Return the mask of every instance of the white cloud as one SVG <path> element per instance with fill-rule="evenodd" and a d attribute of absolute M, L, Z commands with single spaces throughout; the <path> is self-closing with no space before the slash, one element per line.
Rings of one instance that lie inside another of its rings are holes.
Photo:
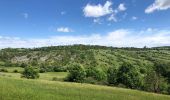
<path fill-rule="evenodd" d="M 126 29 L 120 29 L 109 32 L 103 35 L 99 34 L 93 34 L 85 36 L 85 35 L 74 36 L 70 35 L 71 36 L 66 35 L 60 36 L 55 36 L 44 39 L 24 39 L 13 37 L 6 37 L 0 36 L 0 48 L 13 47 L 18 47 L 16 48 L 23 47 L 36 47 L 49 46 L 54 45 L 52 46 L 63 45 L 82 44 L 101 45 L 105 46 L 124 47 L 141 47 L 145 46 L 145 45 L 150 47 L 157 46 L 166 46 L 170 45 L 170 30 L 159 30 L 148 28 L 149 29 L 138 31 Z"/>
<path fill-rule="evenodd" d="M 112 3 L 113 2 L 107 1 L 106 2 L 103 6 L 100 4 L 96 5 L 88 4 L 83 8 L 83 10 L 85 17 L 95 17 L 95 18 L 107 15 L 107 14 L 111 14 L 113 11 L 111 7 Z"/>
<path fill-rule="evenodd" d="M 22 16 L 26 19 L 28 19 L 29 15 L 28 13 L 22 13 Z"/>
<path fill-rule="evenodd" d="M 83 8 L 83 13 L 84 13 L 85 17 L 93 17 L 94 19 L 93 21 L 95 23 L 101 24 L 101 21 L 99 20 L 99 18 L 102 19 L 100 17 L 103 17 L 103 19 L 104 19 L 107 17 L 106 21 L 113 21 L 113 22 L 118 22 L 118 20 L 117 17 L 116 17 L 118 13 L 125 11 L 127 8 L 126 8 L 124 3 L 120 3 L 117 8 L 114 9 L 111 7 L 112 6 L 112 2 L 111 1 L 106 1 L 106 3 L 104 5 L 98 4 L 98 5 L 92 5 L 92 4 L 88 4 Z M 126 16 L 123 16 L 124 19 Z M 103 16 L 106 16 L 106 17 L 103 17 Z M 105 15 L 108 15 L 108 16 Z M 109 16 L 109 17 L 108 16 Z M 105 20 L 104 20 L 105 21 Z"/>
<path fill-rule="evenodd" d="M 122 3 L 118 6 L 118 10 L 121 11 L 125 11 L 127 9 L 123 3 Z"/>
<path fill-rule="evenodd" d="M 73 32 L 73 30 L 67 27 L 60 27 L 56 29 L 58 30 L 56 31 L 61 32 Z"/>
<path fill-rule="evenodd" d="M 134 17 L 133 15 L 132 20 L 137 20 L 139 18 L 135 16 Z"/>
<path fill-rule="evenodd" d="M 145 13 L 152 13 L 157 10 L 157 11 L 162 10 L 166 10 L 170 8 L 170 0 L 155 0 L 153 4 L 146 8 L 148 9 L 145 9 Z"/>
<path fill-rule="evenodd" d="M 117 22 L 118 21 L 113 13 L 108 19 L 108 21 L 112 21 Z"/>

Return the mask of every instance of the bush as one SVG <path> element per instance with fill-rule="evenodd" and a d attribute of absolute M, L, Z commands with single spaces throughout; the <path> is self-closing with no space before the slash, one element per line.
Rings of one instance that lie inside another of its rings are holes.
<path fill-rule="evenodd" d="M 8 72 L 8 70 L 3 68 L 4 69 L 0 69 L 0 72 Z"/>
<path fill-rule="evenodd" d="M 117 83 L 117 76 L 118 70 L 116 68 L 112 67 L 110 67 L 107 72 L 107 80 L 109 84 L 113 84 L 116 85 Z"/>
<path fill-rule="evenodd" d="M 53 76 L 52 81 L 58 81 L 60 80 L 56 77 L 54 77 Z"/>
<path fill-rule="evenodd" d="M 106 78 L 106 74 L 102 69 L 95 67 L 91 67 L 86 70 L 87 76 L 88 77 L 93 77 L 94 79 L 99 81 L 107 79 Z"/>
<path fill-rule="evenodd" d="M 20 72 L 16 69 L 12 72 L 16 73 Z"/>
<path fill-rule="evenodd" d="M 27 64 L 25 63 L 23 63 L 19 66 L 23 68 L 27 67 Z"/>
<path fill-rule="evenodd" d="M 46 71 L 46 69 L 42 68 L 40 68 L 39 72 L 41 73 L 45 73 Z"/>
<path fill-rule="evenodd" d="M 82 65 L 77 64 L 73 64 L 69 69 L 69 74 L 67 78 L 68 81 L 75 82 L 83 82 L 86 77 L 86 73 L 84 67 L 80 66 Z"/>
<path fill-rule="evenodd" d="M 29 79 L 34 79 L 39 78 L 39 75 L 37 71 L 36 71 L 31 67 L 25 67 L 23 73 L 22 71 L 22 76 L 21 77 Z"/>
<path fill-rule="evenodd" d="M 118 80 L 117 78 L 118 83 L 120 83 L 124 85 L 129 88 L 133 88 L 137 89 L 141 88 L 142 80 L 139 73 L 135 67 L 136 66 L 131 65 L 133 64 L 127 63 L 123 63 L 121 67 L 119 68 L 118 73 Z"/>
<path fill-rule="evenodd" d="M 170 85 L 167 90 L 168 94 L 170 94 Z"/>

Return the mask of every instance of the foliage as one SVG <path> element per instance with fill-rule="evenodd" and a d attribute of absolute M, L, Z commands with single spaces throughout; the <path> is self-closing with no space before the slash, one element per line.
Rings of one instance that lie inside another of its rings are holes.
<path fill-rule="evenodd" d="M 37 71 L 32 67 L 25 67 L 23 73 L 22 71 L 22 76 L 21 77 L 29 79 L 35 79 L 39 78 L 39 75 Z"/>
<path fill-rule="evenodd" d="M 16 73 L 20 72 L 16 69 L 12 72 Z"/>
<path fill-rule="evenodd" d="M 117 83 L 117 77 L 118 79 L 117 75 L 118 71 L 115 67 L 110 67 L 107 72 L 107 80 L 109 84 L 113 84 L 116 85 Z"/>
<path fill-rule="evenodd" d="M 1 70 L 0 68 L 0 72 L 8 72 L 8 70 L 3 68 Z"/>
<path fill-rule="evenodd" d="M 84 67 L 80 66 L 82 65 L 77 64 L 73 64 L 69 69 L 69 74 L 67 79 L 69 80 L 67 81 L 76 82 L 83 82 L 86 76 L 86 73 Z"/>
<path fill-rule="evenodd" d="M 109 47 L 93 45 L 69 45 L 65 46 L 54 46 L 38 48 L 31 48 L 33 49 L 26 48 L 8 48 L 0 50 L 0 66 L 7 68 L 8 67 L 22 67 L 24 68 L 28 66 L 32 66 L 33 68 L 37 67 L 37 71 L 44 74 L 47 72 L 63 72 L 67 71 L 71 67 L 74 62 L 82 66 L 86 73 L 85 79 L 83 76 L 83 82 L 85 81 L 90 83 L 97 84 L 104 81 L 108 80 L 108 85 L 120 86 L 129 88 L 138 89 L 154 92 L 163 93 L 167 94 L 169 90 L 170 82 L 170 47 L 166 46 L 164 47 L 160 47 L 146 48 L 148 47 L 140 48 L 136 48 L 132 47 L 126 48 L 121 48 Z M 159 84 L 159 88 L 153 90 L 153 84 Z M 131 67 L 126 66 L 123 62 L 129 62 Z M 13 72 L 13 68 L 12 71 L 8 70 L 9 72 Z M 121 67 L 125 66 L 125 68 Z M 118 69 L 116 70 L 113 69 Z M 152 78 L 154 79 L 149 79 Z"/>
<path fill-rule="evenodd" d="M 126 62 L 122 64 L 122 67 L 121 65 L 118 71 L 118 75 L 117 73 L 118 79 L 117 78 L 118 83 L 119 83 L 123 84 L 129 88 L 136 88 L 137 89 L 141 87 L 141 79 L 140 75 L 136 69 L 135 66 L 134 66 L 131 64 Z"/>
<path fill-rule="evenodd" d="M 66 68 L 64 67 L 58 66 L 56 66 L 53 68 L 54 72 L 66 72 Z"/>
<path fill-rule="evenodd" d="M 92 77 L 94 79 L 99 81 L 107 79 L 106 78 L 106 74 L 101 68 L 93 67 L 89 67 L 86 71 L 87 74 L 86 77 Z"/>

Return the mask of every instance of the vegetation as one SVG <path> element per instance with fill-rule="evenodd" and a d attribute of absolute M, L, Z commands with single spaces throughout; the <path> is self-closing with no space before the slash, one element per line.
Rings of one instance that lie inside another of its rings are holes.
<path fill-rule="evenodd" d="M 12 71 L 6 71 L 11 72 L 16 72 L 14 68 L 19 67 L 23 68 L 28 70 L 26 66 L 32 66 L 32 71 L 37 73 L 37 71 L 41 73 L 40 76 L 50 72 L 68 72 L 67 81 L 76 82 L 81 82 L 96 84 L 115 86 L 141 90 L 151 92 L 167 94 L 170 94 L 170 47 L 140 48 L 119 48 L 99 46 L 74 45 L 72 46 L 61 46 L 36 48 L 30 49 L 20 48 L 16 49 L 8 48 L 0 50 L 0 64 L 2 71 L 7 68 L 11 67 Z M 58 81 L 57 76 L 53 76 L 50 80 Z M 37 78 L 37 75 L 27 75 L 30 77 Z M 17 72 L 21 72 L 24 70 L 19 70 Z M 28 72 L 31 73 L 33 72 Z"/>
<path fill-rule="evenodd" d="M 118 88 L 107 87 L 105 86 L 91 85 L 87 84 L 69 83 L 62 82 L 46 81 L 42 80 L 40 81 L 36 80 L 32 80 L 18 79 L 9 78 L 1 77 L 0 75 L 0 90 L 1 88 L 0 96 L 0 100 L 169 100 L 170 98 L 170 96 L 158 94 L 148 93 L 134 90 Z"/>
<path fill-rule="evenodd" d="M 38 72 L 34 69 L 32 68 L 34 67 L 25 67 L 23 73 L 22 71 L 22 76 L 21 77 L 29 79 L 35 79 L 39 78 L 39 76 Z"/>
<path fill-rule="evenodd" d="M 69 74 L 67 78 L 68 81 L 77 82 L 81 82 L 81 84 L 84 80 L 86 76 L 86 74 L 85 70 L 81 65 L 75 64 L 73 65 L 71 65 L 73 66 L 69 68 Z"/>

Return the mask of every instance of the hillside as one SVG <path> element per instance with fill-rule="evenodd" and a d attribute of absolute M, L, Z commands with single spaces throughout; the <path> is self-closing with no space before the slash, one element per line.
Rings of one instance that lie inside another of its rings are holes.
<path fill-rule="evenodd" d="M 170 62 L 170 47 L 166 47 L 148 48 L 117 48 L 98 46 L 93 46 L 79 45 L 76 45 L 72 46 L 67 46 L 47 47 L 31 49 L 23 49 L 25 48 L 17 49 L 8 48 L 6 49 L 2 49 L 0 52 L 0 61 L 1 66 L 18 66 L 23 63 L 29 64 L 35 66 L 39 65 L 44 64 L 48 66 L 52 65 L 57 66 L 69 66 L 69 64 L 76 62 L 81 64 L 86 67 L 93 66 L 93 67 L 98 66 L 102 67 L 103 68 L 107 68 L 111 66 L 117 66 L 121 64 L 125 61 L 129 61 L 134 64 L 138 66 L 148 66 L 153 65 L 154 62 L 161 61 Z"/>
<path fill-rule="evenodd" d="M 13 67 L 20 67 L 24 68 L 28 66 L 31 66 L 41 73 L 52 72 L 69 72 L 77 70 L 77 71 L 73 78 L 70 74 L 71 78 L 69 79 L 65 78 L 64 80 L 75 82 L 79 82 L 95 84 L 114 86 L 134 89 L 146 91 L 153 92 L 157 93 L 170 94 L 170 47 L 163 47 L 145 48 L 147 47 L 141 48 L 119 48 L 99 46 L 81 45 L 74 45 L 70 46 L 64 46 L 46 47 L 29 49 L 21 48 L 8 48 L 0 50 L 0 71 L 5 72 L 6 68 Z M 74 63 L 78 65 L 75 70 L 73 67 Z M 80 78 L 75 79 L 78 73 L 80 74 Z"/>
<path fill-rule="evenodd" d="M 83 84 L 74 83 L 56 82 L 48 81 L 40 80 L 42 81 L 34 80 L 16 79 L 0 77 L 0 86 L 1 90 L 0 95 L 0 100 L 50 100 L 97 100 L 144 100 L 169 100 L 170 98 L 170 96 L 163 95 L 150 93 L 143 92 L 134 90 L 118 88 L 114 88 L 110 87 L 93 85 Z"/>

